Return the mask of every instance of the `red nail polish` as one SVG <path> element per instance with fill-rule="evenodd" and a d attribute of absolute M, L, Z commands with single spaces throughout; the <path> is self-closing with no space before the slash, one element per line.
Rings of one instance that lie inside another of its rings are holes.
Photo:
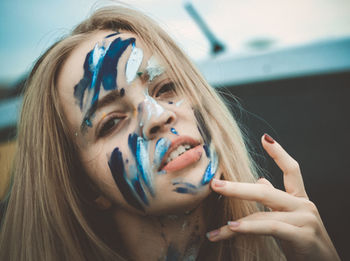
<path fill-rule="evenodd" d="M 275 142 L 273 138 L 267 134 L 265 132 L 264 137 L 264 139 L 271 144 L 273 144 Z"/>

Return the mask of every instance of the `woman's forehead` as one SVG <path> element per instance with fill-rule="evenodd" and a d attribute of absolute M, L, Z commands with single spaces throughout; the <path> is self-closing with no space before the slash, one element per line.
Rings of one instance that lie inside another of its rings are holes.
<path fill-rule="evenodd" d="M 58 84 L 62 92 L 71 92 L 74 87 L 84 76 L 84 65 L 87 61 L 89 55 L 93 58 L 91 54 L 97 46 L 101 47 L 105 46 L 106 47 L 113 43 L 118 38 L 122 40 L 132 39 L 124 52 L 120 52 L 120 55 L 116 54 L 114 58 L 118 58 L 118 62 L 117 66 L 125 67 L 130 55 L 131 51 L 133 45 L 142 50 L 144 60 L 150 58 L 152 54 L 148 47 L 144 43 L 141 38 L 130 32 L 119 32 L 117 33 L 113 31 L 96 31 L 83 41 L 75 48 L 67 59 L 64 63 L 60 71 L 58 79 Z M 118 73 L 118 77 L 122 76 L 125 77 L 125 73 L 121 74 Z M 99 52 L 95 52 L 95 55 Z"/>

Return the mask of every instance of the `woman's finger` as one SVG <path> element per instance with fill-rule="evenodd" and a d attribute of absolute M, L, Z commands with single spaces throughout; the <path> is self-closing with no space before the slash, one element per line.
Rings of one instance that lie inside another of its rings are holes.
<path fill-rule="evenodd" d="M 259 202 L 268 207 L 274 210 L 278 210 L 291 211 L 297 209 L 300 205 L 299 199 L 283 191 L 276 189 L 265 184 L 253 183 L 234 182 L 228 181 L 223 180 L 213 179 L 211 185 L 214 191 L 225 196 L 232 197 L 245 200 L 255 201 Z"/>
<path fill-rule="evenodd" d="M 220 228 L 207 233 L 208 239 L 213 242 L 227 239 L 235 236 L 239 234 L 269 235 L 274 236 L 278 238 L 283 240 L 294 241 L 302 240 L 304 230 L 301 228 L 281 221 L 268 219 L 253 219 L 251 220 L 247 219 L 243 219 L 239 221 L 228 222 L 229 224 Z"/>
<path fill-rule="evenodd" d="M 274 188 L 274 187 L 267 179 L 263 178 L 259 178 L 256 183 L 260 184 L 264 184 L 272 188 Z"/>
<path fill-rule="evenodd" d="M 279 144 L 268 135 L 264 134 L 262 137 L 262 144 L 267 153 L 271 156 L 279 167 L 284 173 L 284 185 L 287 193 L 295 196 L 302 197 L 307 197 L 302 177 L 300 170 L 299 165 Z"/>

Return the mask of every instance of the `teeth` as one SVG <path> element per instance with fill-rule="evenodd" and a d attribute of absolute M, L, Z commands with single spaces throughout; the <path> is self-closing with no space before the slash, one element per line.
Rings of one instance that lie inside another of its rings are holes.
<path fill-rule="evenodd" d="M 181 145 L 177 147 L 177 149 L 171 152 L 167 159 L 166 164 L 169 163 L 169 162 L 182 154 L 186 151 L 190 149 L 191 149 L 191 145 L 187 144 L 183 144 L 185 145 Z"/>

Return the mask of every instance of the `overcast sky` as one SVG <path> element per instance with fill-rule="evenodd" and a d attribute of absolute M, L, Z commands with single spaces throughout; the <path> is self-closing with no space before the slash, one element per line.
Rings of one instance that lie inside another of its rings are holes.
<path fill-rule="evenodd" d="M 350 0 L 198 0 L 191 1 L 197 10 L 204 18 L 209 26 L 216 35 L 227 47 L 225 55 L 237 56 L 254 53 L 253 43 L 261 40 L 271 43 L 269 49 L 280 48 L 333 38 L 350 36 Z M 112 1 L 80 0 L 0 0 L 0 37 L 1 41 L 0 50 L 0 82 L 12 82 L 24 75 L 31 67 L 36 58 L 59 37 L 69 32 L 71 28 L 85 18 L 94 8 Z M 127 3 L 136 7 L 145 12 L 161 24 L 187 53 L 195 60 L 210 59 L 208 42 L 183 7 L 184 0 L 128 0 Z"/>

